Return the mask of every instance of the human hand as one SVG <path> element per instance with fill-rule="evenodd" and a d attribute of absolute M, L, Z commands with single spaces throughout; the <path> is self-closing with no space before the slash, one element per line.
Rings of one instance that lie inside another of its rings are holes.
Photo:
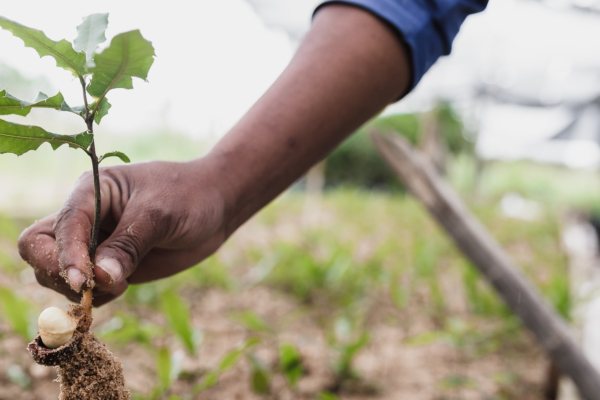
<path fill-rule="evenodd" d="M 143 283 L 172 275 L 194 265 L 217 250 L 226 238 L 224 218 L 226 208 L 224 198 L 214 181 L 215 177 L 206 161 L 201 159 L 189 163 L 153 162 L 102 168 L 100 172 L 101 208 L 100 243 L 97 250 L 95 270 L 94 305 L 99 306 L 119 297 L 130 283 Z M 22 258 L 31 265 L 40 284 L 63 294 L 73 301 L 79 301 L 89 261 L 88 251 L 94 215 L 94 201 L 93 178 L 91 172 L 86 172 L 79 178 L 74 189 L 60 212 L 38 221 L 24 231 L 19 240 L 19 250 Z"/>

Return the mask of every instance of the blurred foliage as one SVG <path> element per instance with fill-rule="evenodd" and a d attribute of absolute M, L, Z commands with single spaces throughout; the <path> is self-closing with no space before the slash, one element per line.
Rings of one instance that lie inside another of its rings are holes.
<path fill-rule="evenodd" d="M 247 311 L 232 313 L 229 318 L 236 322 L 237 322 L 244 326 L 249 330 L 256 333 L 266 333 L 270 334 L 274 332 L 273 328 L 261 317 L 253 311 Z"/>
<path fill-rule="evenodd" d="M 270 393 L 271 381 L 271 375 L 266 365 L 258 358 L 254 354 L 250 352 L 247 356 L 249 362 L 250 368 L 250 373 L 251 387 L 254 392 L 260 395 L 267 395 Z"/>
<path fill-rule="evenodd" d="M 302 359 L 298 350 L 294 345 L 288 343 L 284 343 L 279 346 L 278 351 L 280 368 L 284 375 L 290 387 L 295 388 L 299 379 L 303 376 L 305 372 L 302 363 Z"/>
<path fill-rule="evenodd" d="M 148 321 L 143 320 L 134 314 L 128 313 L 117 312 L 112 318 L 100 326 L 95 333 L 101 340 L 109 342 L 113 345 L 122 346 L 132 342 L 138 343 L 148 348 L 152 348 L 152 340 L 157 337 L 161 336 L 165 329 Z"/>
<path fill-rule="evenodd" d="M 254 337 L 250 337 L 234 349 L 225 354 L 221 359 L 215 369 L 207 373 L 199 384 L 195 386 L 193 392 L 198 393 L 211 387 L 217 384 L 220 375 L 227 371 L 231 370 L 247 352 L 259 344 L 260 340 Z"/>
<path fill-rule="evenodd" d="M 187 305 L 179 295 L 173 291 L 169 290 L 163 293 L 161 299 L 164 314 L 166 316 L 170 326 L 180 340 L 185 346 L 188 352 L 192 355 L 196 354 L 201 338 L 201 333 L 198 331 L 193 329 L 190 314 Z"/>
<path fill-rule="evenodd" d="M 31 387 L 32 382 L 30 376 L 25 372 L 21 366 L 13 364 L 8 369 L 6 374 L 9 380 L 13 383 L 21 387 L 22 388 L 27 389 Z"/>
<path fill-rule="evenodd" d="M 19 296 L 10 289 L 8 288 L 0 288 L 0 305 L 3 311 L 2 316 L 10 325 L 12 330 L 28 342 L 36 335 L 37 329 L 37 324 L 35 319 L 36 315 L 36 307 L 29 301 Z"/>
<path fill-rule="evenodd" d="M 376 118 L 362 127 L 345 141 L 326 158 L 326 182 L 327 186 L 350 185 L 365 188 L 374 189 L 403 190 L 402 185 L 375 148 L 369 137 L 369 132 L 374 129 L 382 132 L 391 131 L 399 133 L 408 139 L 410 143 L 416 146 L 422 141 L 426 118 L 433 119 L 439 130 L 439 134 L 450 153 L 454 155 L 463 154 L 473 154 L 474 144 L 467 139 L 470 133 L 465 131 L 464 124 L 448 102 L 440 101 L 432 111 L 422 114 L 400 114 Z"/>

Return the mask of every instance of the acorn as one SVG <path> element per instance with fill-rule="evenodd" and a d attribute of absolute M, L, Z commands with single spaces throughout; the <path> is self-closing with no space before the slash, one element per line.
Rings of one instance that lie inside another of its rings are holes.
<path fill-rule="evenodd" d="M 43 343 L 47 348 L 54 349 L 58 348 L 70 341 L 78 324 L 78 319 L 71 317 L 68 313 L 57 307 L 49 307 L 40 314 L 38 321 L 39 334 Z"/>

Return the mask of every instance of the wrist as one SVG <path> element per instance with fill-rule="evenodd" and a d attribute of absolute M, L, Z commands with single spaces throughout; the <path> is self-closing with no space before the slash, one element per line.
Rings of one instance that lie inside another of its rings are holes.
<path fill-rule="evenodd" d="M 237 186 L 234 181 L 235 175 L 231 168 L 231 159 L 227 160 L 225 156 L 219 152 L 213 149 L 210 153 L 201 158 L 187 162 L 193 172 L 194 176 L 199 177 L 211 188 L 212 196 L 213 200 L 219 203 L 222 210 L 222 228 L 224 233 L 226 239 L 239 227 L 234 222 L 237 218 L 238 212 L 239 196 Z"/>

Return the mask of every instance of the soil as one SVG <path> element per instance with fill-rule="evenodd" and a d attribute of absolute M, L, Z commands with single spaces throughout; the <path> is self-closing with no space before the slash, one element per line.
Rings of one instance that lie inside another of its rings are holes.
<path fill-rule="evenodd" d="M 89 314 L 86 314 L 80 306 L 69 306 L 68 312 L 71 317 L 79 318 L 79 324 L 70 341 L 57 349 L 49 349 L 43 343 L 39 334 L 28 346 L 28 350 L 35 362 L 43 366 L 55 366 L 57 374 L 57 381 L 60 385 L 60 391 L 59 400 L 78 400 L 82 399 L 97 400 L 127 400 L 131 395 L 125 384 L 122 365 L 108 349 L 105 344 L 100 342 L 89 330 L 90 326 Z"/>
<path fill-rule="evenodd" d="M 221 376 L 214 387 L 192 396 L 192 388 L 217 366 L 222 357 L 251 335 L 248 330 L 231 319 L 231 313 L 249 309 L 277 327 L 277 342 L 295 344 L 300 352 L 305 373 L 295 390 L 290 390 L 280 373 L 272 376 L 270 400 L 315 400 L 319 392 L 335 387 L 336 383 L 331 364 L 334 355 L 319 319 L 335 317 L 335 310 L 323 310 L 319 303 L 305 304 L 279 288 L 260 283 L 252 283 L 256 264 L 239 255 L 252 249 L 267 249 L 272 241 L 283 238 L 299 243 L 301 219 L 290 217 L 272 227 L 256 219 L 242 227 L 218 254 L 226 265 L 234 265 L 232 273 L 239 285 L 235 290 L 182 286 L 178 293 L 190 307 L 193 327 L 203 331 L 203 341 L 197 356 L 190 356 L 174 335 L 160 335 L 152 339 L 151 348 L 132 339 L 122 346 L 108 343 L 121 364 L 126 386 L 135 394 L 149 398 L 157 384 L 157 371 L 153 350 L 165 346 L 182 358 L 180 376 L 161 400 L 177 395 L 186 400 L 257 400 L 265 398 L 254 393 L 250 386 L 251 369 L 245 358 Z M 415 290 L 408 306 L 401 310 L 393 305 L 389 292 L 378 291 L 367 298 L 364 306 L 366 326 L 372 339 L 355 359 L 354 366 L 361 378 L 360 385 L 343 387 L 336 395 L 342 400 L 372 399 L 377 400 L 470 400 L 495 399 L 543 400 L 549 362 L 528 331 L 516 329 L 512 337 L 502 337 L 493 350 L 478 352 L 478 333 L 489 335 L 500 322 L 491 317 L 477 317 L 467 311 L 462 290 L 448 273 L 439 284 L 445 295 L 447 318 L 462 318 L 473 328 L 473 342 L 456 343 L 443 339 L 416 344 L 410 341 L 420 335 L 441 329 L 438 321 L 430 315 L 431 301 L 425 289 Z M 5 320 L 0 317 L 0 400 L 56 400 L 59 396 L 59 385 L 54 381 L 78 380 L 79 369 L 61 372 L 36 364 L 25 350 L 26 341 L 15 334 Z M 0 269 L 0 286 L 13 288 L 21 296 L 43 306 L 53 305 L 65 308 L 67 302 L 58 294 L 40 287 L 30 268 L 11 275 Z M 117 315 L 133 316 L 164 328 L 169 324 L 160 310 L 121 299 L 94 311 L 93 331 L 100 331 Z M 274 371 L 277 356 L 274 344 L 267 339 L 256 348 L 255 356 Z M 90 335 L 86 345 L 93 355 L 103 362 L 110 359 L 110 352 Z M 357 247 L 358 258 L 372 251 L 379 235 L 361 238 L 366 249 Z M 328 224 L 342 218 L 325 214 L 321 220 Z M 10 374 L 16 368 L 27 379 L 21 382 Z M 4 247 L 15 261 L 18 257 L 12 245 Z M 108 362 L 120 377 L 120 364 Z M 80 358 L 79 366 L 86 368 L 89 357 Z M 85 399 L 75 392 L 64 399 Z M 519 261 L 521 255 L 512 254 Z"/>
<path fill-rule="evenodd" d="M 403 315 L 412 322 L 410 328 L 403 327 L 391 306 L 381 299 L 373 304 L 372 340 L 356 359 L 355 366 L 365 381 L 376 388 L 377 396 L 367 396 L 376 400 L 411 399 L 418 400 L 483 399 L 488 398 L 530 400 L 542 400 L 547 361 L 533 339 L 526 334 L 517 347 L 511 345 L 499 351 L 480 358 L 465 357 L 459 350 L 441 341 L 418 346 L 404 344 L 407 339 L 427 329 L 431 322 L 424 319 L 419 321 L 417 315 Z M 185 292 L 184 298 L 195 299 L 192 313 L 194 326 L 202 326 L 205 337 L 201 352 L 196 358 L 185 354 L 182 367 L 188 378 L 177 380 L 171 392 L 182 395 L 190 392 L 206 372 L 217 365 L 222 356 L 247 337 L 247 331 L 227 318 L 232 311 L 252 309 L 269 321 L 274 321 L 297 312 L 298 304 L 277 291 L 261 287 L 256 287 L 240 293 L 232 293 L 212 288 L 201 293 Z M 279 341 L 296 344 L 300 350 L 306 375 L 300 379 L 297 392 L 292 392 L 280 377 L 273 380 L 272 389 L 276 399 L 314 400 L 317 393 L 334 385 L 334 377 L 330 367 L 331 351 L 322 330 L 307 316 L 298 315 L 279 335 Z M 0 400 L 49 400 L 58 398 L 59 386 L 52 380 L 64 378 L 52 369 L 35 364 L 24 350 L 24 342 L 14 335 L 0 342 Z M 126 384 L 133 392 L 149 395 L 156 382 L 153 356 L 145 349 L 134 342 L 113 350 L 124 366 L 123 370 Z M 262 399 L 249 389 L 250 369 L 244 361 L 221 376 L 217 385 L 191 398 L 197 400 Z M 23 389 L 8 380 L 6 372 L 10 365 L 21 365 L 26 373 L 33 377 L 30 390 Z M 276 355 L 271 348 L 265 346 L 258 349 L 257 354 L 266 364 L 273 365 Z M 463 379 L 478 384 L 446 389 L 442 382 Z M 341 392 L 338 396 L 344 400 L 365 399 L 365 394 Z M 120 307 L 116 305 L 101 309 L 104 321 Z M 101 356 L 107 349 L 94 340 L 94 353 Z M 149 320 L 165 324 L 164 320 L 160 315 L 147 314 Z M 74 370 L 65 371 L 68 377 L 81 373 L 76 365 Z M 75 397 L 63 399 L 100 399 L 105 397 Z M 176 348 L 178 344 L 174 341 L 166 344 Z"/>

